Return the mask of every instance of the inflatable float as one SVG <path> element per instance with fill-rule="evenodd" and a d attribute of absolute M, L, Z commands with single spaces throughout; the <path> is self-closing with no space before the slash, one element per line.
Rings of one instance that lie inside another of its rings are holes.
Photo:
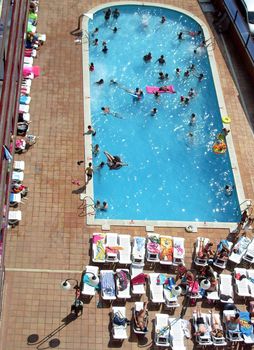
<path fill-rule="evenodd" d="M 173 85 L 169 85 L 168 87 L 167 85 L 167 90 L 163 91 L 165 90 L 160 90 L 160 87 L 154 86 L 146 86 L 146 89 L 147 93 L 152 94 L 156 93 L 154 92 L 165 93 L 176 93 L 176 91 L 174 89 Z"/>

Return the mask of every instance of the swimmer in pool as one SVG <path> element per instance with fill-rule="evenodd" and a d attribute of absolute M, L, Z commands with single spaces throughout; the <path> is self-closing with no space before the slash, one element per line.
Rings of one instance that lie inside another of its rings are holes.
<path fill-rule="evenodd" d="M 121 115 L 120 117 L 119 114 L 120 113 L 110 111 L 110 108 L 108 107 L 101 107 L 101 109 L 103 113 L 103 114 L 108 115 L 106 114 L 111 115 L 117 118 L 122 119 Z"/>
<path fill-rule="evenodd" d="M 107 164 L 110 170 L 115 170 L 119 169 L 123 166 L 128 166 L 128 164 L 122 162 L 119 156 L 114 156 L 110 154 L 106 151 L 104 151 L 104 153 L 107 158 Z"/>

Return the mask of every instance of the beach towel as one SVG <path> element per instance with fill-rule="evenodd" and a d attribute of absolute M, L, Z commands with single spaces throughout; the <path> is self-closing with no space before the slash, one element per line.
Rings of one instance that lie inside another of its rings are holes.
<path fill-rule="evenodd" d="M 249 322 L 251 322 L 250 317 L 250 316 L 249 312 L 243 311 L 245 312 L 240 312 L 240 329 L 243 334 L 247 336 L 250 336 L 253 332 L 253 325 Z"/>
<path fill-rule="evenodd" d="M 91 277 L 88 276 L 90 275 L 85 274 L 83 277 L 83 283 L 95 288 L 95 289 L 99 289 L 100 288 L 99 284 L 96 286 L 95 287 L 93 283 L 95 283 L 91 281 Z"/>
<path fill-rule="evenodd" d="M 138 285 L 145 284 L 146 282 L 147 275 L 143 273 L 141 273 L 131 279 L 131 284 L 134 285 Z"/>
<path fill-rule="evenodd" d="M 165 261 L 167 261 L 172 262 L 173 256 L 172 238 L 166 237 L 161 237 L 160 240 L 160 247 L 161 251 L 160 256 L 160 260 Z"/>
<path fill-rule="evenodd" d="M 217 250 L 219 254 L 224 247 L 228 249 L 229 249 L 229 244 L 227 240 L 221 240 L 217 247 Z"/>
<path fill-rule="evenodd" d="M 33 73 L 35 78 L 39 76 L 40 74 L 40 67 L 38 66 L 32 66 L 30 67 L 27 66 L 23 67 L 23 76 L 25 77 L 31 74 L 32 73 Z"/>
<path fill-rule="evenodd" d="M 100 240 L 101 241 L 97 241 L 96 248 L 96 253 L 95 260 L 98 261 L 103 261 L 105 258 L 105 249 L 102 241 Z"/>
<path fill-rule="evenodd" d="M 105 236 L 103 235 L 94 235 L 93 238 L 93 242 L 95 245 L 98 241 L 103 240 L 104 241 L 105 240 Z"/>
<path fill-rule="evenodd" d="M 120 270 L 122 271 L 117 272 L 116 275 L 116 280 L 117 278 L 119 282 L 118 289 L 120 291 L 122 291 L 128 288 L 128 282 L 130 279 L 129 273 L 126 271 Z"/>
<path fill-rule="evenodd" d="M 152 86 L 146 86 L 146 89 L 147 93 L 152 94 L 156 92 L 163 93 L 175 93 L 175 91 L 173 85 L 171 85 L 167 86 L 168 90 L 166 91 L 162 91 L 161 92 L 160 87 Z"/>
<path fill-rule="evenodd" d="M 233 248 L 233 250 L 235 253 L 240 255 L 248 246 L 251 240 L 247 237 L 242 236 L 238 241 Z M 234 251 L 237 250 L 237 252 Z"/>
<path fill-rule="evenodd" d="M 101 288 L 104 291 L 102 292 L 108 296 L 115 296 L 115 283 L 113 273 L 106 273 L 102 275 Z"/>
<path fill-rule="evenodd" d="M 142 251 L 143 248 L 145 244 L 145 239 L 144 239 L 141 237 L 137 237 L 135 238 L 136 246 L 137 251 Z"/>

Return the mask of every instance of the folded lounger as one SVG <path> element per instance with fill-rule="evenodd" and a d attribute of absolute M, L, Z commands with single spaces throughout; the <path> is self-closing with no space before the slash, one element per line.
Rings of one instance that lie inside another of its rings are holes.
<path fill-rule="evenodd" d="M 247 250 L 249 243 L 250 245 L 251 240 L 247 237 L 241 236 L 233 247 L 232 251 L 229 257 L 229 260 L 234 263 L 239 265 L 243 257 Z"/>
<path fill-rule="evenodd" d="M 235 290 L 235 291 L 238 296 L 247 297 L 251 296 L 249 289 L 249 282 L 247 278 L 247 270 L 243 268 L 235 268 L 234 271 Z"/>
<path fill-rule="evenodd" d="M 156 314 L 155 319 L 155 339 L 154 337 L 155 344 L 156 346 L 165 347 L 169 347 L 170 345 L 170 330 L 169 315 L 165 314 Z"/>
<path fill-rule="evenodd" d="M 173 241 L 171 236 L 160 235 L 159 241 L 160 243 L 160 264 L 167 265 L 172 265 L 173 259 Z"/>
<path fill-rule="evenodd" d="M 106 236 L 105 248 L 106 252 L 106 262 L 114 262 L 112 263 L 118 262 L 118 253 L 119 249 L 118 242 L 118 234 L 116 233 L 107 233 Z"/>
<path fill-rule="evenodd" d="M 105 261 L 105 234 L 103 233 L 93 233 L 92 242 L 92 261 L 96 263 L 104 263 Z"/>
<path fill-rule="evenodd" d="M 206 266 L 208 263 L 208 259 L 202 257 L 202 249 L 211 241 L 207 238 L 203 237 L 199 237 L 196 239 L 195 246 L 195 258 L 194 263 L 199 266 Z"/>
<path fill-rule="evenodd" d="M 87 265 L 86 268 L 85 274 L 83 275 L 82 286 L 81 294 L 85 295 L 94 296 L 95 294 L 96 289 L 95 288 L 92 284 L 92 282 L 90 285 L 91 278 L 94 276 L 98 277 L 98 273 L 99 269 L 97 266 L 91 266 Z"/>
<path fill-rule="evenodd" d="M 217 313 L 212 313 L 211 318 L 211 327 L 213 330 L 213 326 L 216 324 L 217 325 L 217 329 L 221 330 L 221 331 L 223 335 L 223 329 L 220 317 L 221 316 Z M 220 337 L 215 335 L 212 331 L 211 333 L 212 341 L 215 347 L 216 346 L 223 346 L 227 345 L 227 343 L 225 339 L 224 335 Z"/>
<path fill-rule="evenodd" d="M 147 241 L 146 250 L 147 248 L 146 255 L 146 260 L 153 263 L 160 262 L 160 253 L 159 234 L 153 233 L 151 233 L 147 235 Z"/>
<path fill-rule="evenodd" d="M 224 257 L 225 258 L 216 257 L 213 264 L 214 264 L 214 266 L 218 267 L 225 270 L 227 263 L 230 253 L 229 254 L 229 255 Z M 227 240 L 221 240 L 217 248 L 217 253 L 219 248 L 220 250 L 222 246 L 222 245 L 226 244 L 229 251 L 231 251 L 233 244 L 233 243 Z"/>
<path fill-rule="evenodd" d="M 236 311 L 234 310 L 224 310 L 223 313 L 223 321 L 225 325 L 226 331 L 226 337 L 229 341 L 234 342 L 244 341 L 243 340 L 242 334 L 240 330 L 240 325 L 235 325 L 235 328 L 233 329 L 229 326 L 229 322 L 227 322 L 227 317 L 230 316 L 228 317 L 234 316 Z"/>
<path fill-rule="evenodd" d="M 132 292 L 134 294 L 139 294 L 137 295 L 145 294 L 146 291 L 145 286 L 145 275 L 143 272 L 143 267 L 138 267 L 134 265 L 131 265 L 131 280 Z M 134 278 L 134 281 L 132 281 L 133 280 Z"/>
<path fill-rule="evenodd" d="M 149 276 L 150 295 L 150 298 L 153 303 L 164 303 L 163 286 L 162 284 L 157 284 L 157 280 L 160 274 L 156 273 L 150 273 Z"/>
<path fill-rule="evenodd" d="M 220 300 L 222 303 L 234 303 L 233 296 L 233 295 L 232 276 L 228 274 L 220 274 L 219 279 L 220 284 L 219 288 L 219 292 Z"/>
<path fill-rule="evenodd" d="M 124 307 L 120 307 L 116 306 L 118 307 L 112 307 L 112 333 L 113 339 L 119 340 L 123 340 L 128 338 L 127 333 L 127 326 L 126 322 L 125 325 L 118 325 L 114 323 L 114 316 L 117 314 L 120 318 L 125 319 L 126 319 L 126 308 Z"/>
<path fill-rule="evenodd" d="M 144 302 L 135 302 L 135 305 L 133 309 L 133 329 L 134 333 L 139 334 L 144 334 L 148 333 L 148 312 L 146 312 L 144 319 L 144 326 L 146 327 L 143 331 L 137 324 L 136 319 L 136 315 L 139 311 L 144 310 Z"/>
<path fill-rule="evenodd" d="M 252 240 L 248 246 L 246 253 L 243 256 L 243 260 L 248 261 L 246 262 L 253 263 L 254 261 L 254 239 L 252 239 Z"/>
<path fill-rule="evenodd" d="M 107 300 L 115 300 L 116 298 L 116 292 L 114 276 L 114 271 L 112 270 L 102 270 L 100 271 L 101 291 L 101 295 L 102 299 Z"/>
<path fill-rule="evenodd" d="M 119 247 L 123 248 L 120 250 L 119 251 L 119 263 L 124 265 L 131 264 L 131 240 L 130 235 L 123 235 L 119 234 L 118 237 L 118 241 Z"/>
<path fill-rule="evenodd" d="M 117 269 L 116 272 L 115 276 L 116 284 L 116 293 L 118 298 L 121 299 L 126 299 L 131 298 L 130 291 L 130 274 L 128 269 Z"/>
<path fill-rule="evenodd" d="M 178 319 L 173 318 L 169 318 L 170 328 L 170 342 L 172 350 L 185 350 L 186 348 L 184 342 L 184 333 L 182 325 L 182 320 L 178 318 Z"/>
<path fill-rule="evenodd" d="M 184 243 L 185 239 L 180 237 L 173 237 L 173 265 L 177 266 L 178 265 L 181 263 L 184 264 L 185 251 L 184 247 Z"/>
<path fill-rule="evenodd" d="M 211 301 L 215 301 L 220 300 L 219 293 L 219 283 L 217 283 L 216 288 L 214 291 L 207 291 L 207 293 L 206 298 Z M 216 279 L 217 281 L 218 279 L 218 275 L 216 271 L 214 271 L 214 275 Z"/>
<path fill-rule="evenodd" d="M 199 329 L 198 319 L 197 314 L 196 312 L 193 312 L 193 325 L 195 330 L 196 336 L 196 342 L 200 345 L 205 346 L 214 344 L 213 343 L 211 337 L 211 321 L 210 314 L 201 313 L 201 316 L 203 319 L 206 330 L 207 331 L 203 334 L 200 334 Z"/>
<path fill-rule="evenodd" d="M 133 239 L 132 258 L 132 264 L 134 264 L 137 266 L 143 267 L 146 264 L 144 263 L 145 257 L 145 249 L 146 239 L 143 237 L 134 237 Z"/>

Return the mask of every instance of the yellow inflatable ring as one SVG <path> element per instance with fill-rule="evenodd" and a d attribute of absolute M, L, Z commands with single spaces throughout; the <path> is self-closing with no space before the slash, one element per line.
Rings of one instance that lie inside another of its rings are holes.
<path fill-rule="evenodd" d="M 225 117 L 222 117 L 222 120 L 224 124 L 228 124 L 231 123 L 231 118 L 227 116 L 223 116 Z"/>

